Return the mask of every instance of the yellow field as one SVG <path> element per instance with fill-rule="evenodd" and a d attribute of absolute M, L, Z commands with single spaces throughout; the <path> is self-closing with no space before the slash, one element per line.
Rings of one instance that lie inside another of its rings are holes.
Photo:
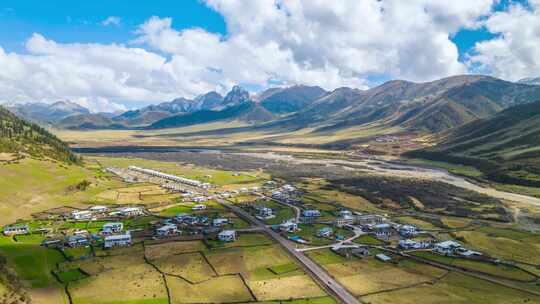
<path fill-rule="evenodd" d="M 181 242 L 171 242 L 153 245 L 147 245 L 145 252 L 146 257 L 153 260 L 172 255 L 177 254 L 186 253 L 190 253 L 204 250 L 205 248 L 204 244 L 200 241 L 183 241 Z"/>
<path fill-rule="evenodd" d="M 327 295 L 308 275 L 295 275 L 263 280 L 251 280 L 247 283 L 256 296 L 259 301 L 269 301 L 279 299 L 286 299 L 290 298 L 297 299 L 318 297 Z"/>
<path fill-rule="evenodd" d="M 367 303 L 378 304 L 464 304 L 481 304 L 485 303 L 496 304 L 540 303 L 540 297 L 527 294 L 511 289 L 456 273 L 451 273 L 434 284 L 423 284 L 416 287 L 408 288 L 366 296 L 361 299 Z"/>
<path fill-rule="evenodd" d="M 184 254 L 172 255 L 151 261 L 160 271 L 172 276 L 179 276 L 191 282 L 196 283 L 208 280 L 216 276 L 212 269 L 201 254 L 202 253 L 188 253 Z"/>
<path fill-rule="evenodd" d="M 171 292 L 172 303 L 215 303 L 246 302 L 250 302 L 254 300 L 241 278 L 237 275 L 230 275 L 216 278 L 197 284 L 191 284 L 179 278 L 171 276 L 167 276 L 167 283 Z"/>

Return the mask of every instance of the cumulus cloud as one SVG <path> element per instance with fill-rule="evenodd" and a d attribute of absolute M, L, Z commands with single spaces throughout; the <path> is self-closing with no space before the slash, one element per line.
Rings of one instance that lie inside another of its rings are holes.
<path fill-rule="evenodd" d="M 372 75 L 422 81 L 468 72 L 468 66 L 481 66 L 505 77 L 530 73 L 531 68 L 519 67 L 538 63 L 538 25 L 538 14 L 535 0 L 529 9 L 514 4 L 507 12 L 493 14 L 492 7 L 495 0 L 456 0 L 452 1 L 402 0 L 327 1 L 323 0 L 297 1 L 275 0 L 206 0 L 206 4 L 225 18 L 227 35 L 211 33 L 199 28 L 175 29 L 171 18 L 152 17 L 137 27 L 134 39 L 127 44 L 71 43 L 59 43 L 36 33 L 26 42 L 27 54 L 7 53 L 0 46 L 0 81 L 1 99 L 8 101 L 33 101 L 70 99 L 89 106 L 95 111 L 113 110 L 131 102 L 159 102 L 181 96 L 192 97 L 210 90 L 223 93 L 236 84 L 249 84 L 263 88 L 275 83 L 319 85 L 327 89 L 343 86 L 366 88 Z M 458 48 L 449 38 L 463 28 L 475 29 L 483 26 L 502 35 L 498 39 L 478 44 L 466 64 L 459 61 Z M 496 61 L 502 56 L 516 66 L 510 71 Z M 116 20 L 109 17 L 102 24 L 115 24 Z"/>
<path fill-rule="evenodd" d="M 101 25 L 106 26 L 114 25 L 115 26 L 119 26 L 121 22 L 121 18 L 116 16 L 110 16 L 101 22 Z"/>
<path fill-rule="evenodd" d="M 527 77 L 540 76 L 540 1 L 539 0 L 529 1 L 529 5 L 515 4 L 511 5 L 507 11 L 498 12 L 490 16 L 483 23 L 488 31 L 499 36 L 490 40 L 480 42 L 475 45 L 474 50 L 468 60 L 469 65 L 478 72 L 491 74 L 505 79 L 516 80 Z"/>

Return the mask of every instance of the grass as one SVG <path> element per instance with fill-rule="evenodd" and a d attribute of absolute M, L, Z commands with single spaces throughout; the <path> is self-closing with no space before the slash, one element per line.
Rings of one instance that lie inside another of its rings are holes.
<path fill-rule="evenodd" d="M 522 281 L 533 281 L 536 277 L 516 267 L 501 265 L 496 265 L 491 263 L 467 259 L 443 256 L 424 251 L 412 253 L 413 255 L 445 264 L 480 272 L 490 275 L 492 275 L 508 279 Z"/>
<path fill-rule="evenodd" d="M 58 278 L 61 282 L 66 283 L 77 281 L 86 278 L 87 276 L 78 269 L 72 269 L 66 271 L 57 273 Z"/>
<path fill-rule="evenodd" d="M 56 286 L 56 281 L 51 272 L 57 269 L 57 264 L 65 260 L 59 251 L 44 248 L 39 246 L 39 239 L 28 238 L 28 239 L 15 242 L 9 238 L 1 236 L 0 239 L 0 253 L 7 258 L 8 262 L 14 269 L 22 280 L 28 283 L 33 288 L 40 288 Z"/>
<path fill-rule="evenodd" d="M 457 273 L 452 272 L 434 284 L 423 284 L 418 286 L 361 297 L 364 302 L 375 304 L 391 303 L 402 304 L 436 304 L 443 303 L 466 304 L 484 304 L 482 303 L 501 304 L 536 303 L 540 301 L 540 297 L 528 294 L 515 290 Z"/>
<path fill-rule="evenodd" d="M 532 233 L 510 229 L 483 227 L 473 231 L 464 231 L 456 232 L 455 235 L 462 238 L 466 241 L 467 246 L 496 257 L 517 261 L 536 264 L 540 264 L 540 248 L 538 245 L 540 242 L 540 235 Z"/>
<path fill-rule="evenodd" d="M 438 227 L 432 223 L 421 219 L 409 216 L 404 216 L 396 218 L 397 221 L 404 224 L 408 224 L 416 226 L 422 229 L 433 230 L 440 229 L 440 227 Z"/>
<path fill-rule="evenodd" d="M 433 161 L 421 159 L 407 159 L 408 162 L 412 164 L 429 166 L 444 169 L 453 174 L 458 175 L 475 178 L 482 177 L 483 173 L 479 170 L 471 166 L 468 166 L 443 162 L 437 161 Z"/>
<path fill-rule="evenodd" d="M 28 218 L 33 213 L 65 205 L 80 206 L 89 201 L 93 201 L 97 194 L 104 191 L 108 188 L 121 186 L 123 183 L 110 178 L 97 170 L 81 166 L 69 166 L 48 161 L 41 161 L 27 158 L 16 164 L 0 165 L 0 211 L 0 225 L 9 224 L 17 219 Z M 86 191 L 70 190 L 70 188 L 84 180 L 89 180 L 92 184 Z"/>
<path fill-rule="evenodd" d="M 355 243 L 367 245 L 383 245 L 386 244 L 382 241 L 376 238 L 371 235 L 363 235 L 352 241 Z"/>

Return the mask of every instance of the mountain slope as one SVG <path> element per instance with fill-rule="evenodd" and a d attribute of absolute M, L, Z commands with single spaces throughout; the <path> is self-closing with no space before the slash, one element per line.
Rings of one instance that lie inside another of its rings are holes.
<path fill-rule="evenodd" d="M 51 123 L 53 124 L 71 115 L 90 114 L 90 111 L 86 108 L 69 101 L 59 101 L 52 104 L 38 103 L 34 103 L 16 104 L 8 106 L 8 108 L 11 112 L 24 119 L 38 123 Z"/>
<path fill-rule="evenodd" d="M 326 94 L 328 92 L 317 86 L 309 86 L 299 85 L 286 88 L 275 88 L 269 89 L 260 94 L 258 99 L 260 103 L 264 108 L 273 113 L 289 113 L 298 111 L 304 108 L 314 101 Z"/>
<path fill-rule="evenodd" d="M 408 155 L 423 158 L 453 162 L 474 166 L 480 169 L 492 180 L 531 186 L 540 186 L 540 101 L 509 108 L 490 118 L 477 120 L 446 133 L 443 141 L 434 147 L 426 150 L 412 152 Z"/>
<path fill-rule="evenodd" d="M 540 86 L 535 86 L 513 83 L 486 76 L 468 75 L 461 75 L 425 83 L 416 83 L 398 80 L 388 82 L 380 86 L 364 91 L 347 88 L 341 88 L 327 94 L 282 123 L 286 124 L 300 126 L 304 125 L 323 126 L 323 130 L 334 129 L 375 122 L 384 126 L 394 126 L 398 125 L 410 130 L 422 130 L 432 132 L 440 132 L 480 118 L 486 118 L 505 108 L 534 101 L 540 98 Z"/>
<path fill-rule="evenodd" d="M 257 104 L 251 101 L 243 102 L 236 105 L 228 107 L 222 110 L 203 110 L 187 114 L 182 114 L 162 119 L 149 126 L 152 129 L 177 127 L 212 122 L 222 120 L 240 120 L 252 123 L 258 123 L 272 120 L 274 117 L 271 113 Z"/>
<path fill-rule="evenodd" d="M 69 163 L 77 163 L 81 161 L 76 155 L 72 153 L 67 145 L 49 132 L 35 124 L 23 120 L 4 108 L 0 106 L 0 152 L 11 153 L 25 153 L 37 158 L 43 158 L 45 157 Z"/>

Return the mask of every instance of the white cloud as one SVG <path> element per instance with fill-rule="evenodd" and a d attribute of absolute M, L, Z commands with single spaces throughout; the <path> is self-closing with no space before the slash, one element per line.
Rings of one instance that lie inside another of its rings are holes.
<path fill-rule="evenodd" d="M 7 53 L 0 46 L 0 101 L 49 101 L 68 99 L 87 105 L 96 111 L 118 108 L 121 103 L 159 102 L 181 96 L 191 97 L 212 89 L 223 93 L 236 83 L 243 83 L 265 88 L 273 83 L 293 84 L 298 83 L 317 85 L 330 89 L 341 86 L 365 87 L 369 84 L 368 77 L 373 75 L 422 81 L 468 72 L 467 66 L 459 61 L 457 47 L 449 38 L 462 28 L 476 28 L 484 24 L 493 31 L 507 32 L 529 40 L 522 43 L 520 52 L 508 43 L 509 39 L 492 41 L 502 49 L 477 46 L 478 56 L 471 59 L 495 70 L 500 69 L 491 55 L 512 51 L 519 60 L 535 62 L 540 57 L 527 48 L 527 43 L 535 47 L 538 42 L 537 29 L 528 34 L 514 32 L 514 27 L 528 30 L 526 25 L 538 24 L 537 13 L 514 7 L 509 12 L 493 14 L 491 10 L 494 0 L 456 0 L 452 1 L 402 0 L 297 1 L 275 0 L 207 0 L 207 5 L 223 16 L 227 26 L 227 35 L 211 33 L 199 28 L 175 30 L 171 18 L 151 17 L 137 28 L 135 39 L 128 44 L 59 43 L 35 33 L 26 43 L 27 54 Z M 501 21 L 503 14 L 527 17 L 521 24 L 511 26 Z M 108 17 L 102 24 L 114 24 Z M 517 59 L 510 58 L 508 62 L 519 63 Z"/>
<path fill-rule="evenodd" d="M 110 16 L 101 22 L 101 25 L 106 26 L 114 25 L 115 26 L 119 26 L 121 23 L 121 18 L 116 16 Z"/>
<path fill-rule="evenodd" d="M 540 76 L 540 0 L 529 1 L 529 6 L 525 7 L 519 4 L 513 4 L 508 11 L 500 12 L 494 14 L 485 20 L 484 24 L 488 31 L 499 36 L 493 39 L 477 43 L 474 48 L 474 52 L 470 56 L 468 63 L 475 69 L 480 72 L 492 74 L 505 79 L 516 80 L 527 77 Z"/>

